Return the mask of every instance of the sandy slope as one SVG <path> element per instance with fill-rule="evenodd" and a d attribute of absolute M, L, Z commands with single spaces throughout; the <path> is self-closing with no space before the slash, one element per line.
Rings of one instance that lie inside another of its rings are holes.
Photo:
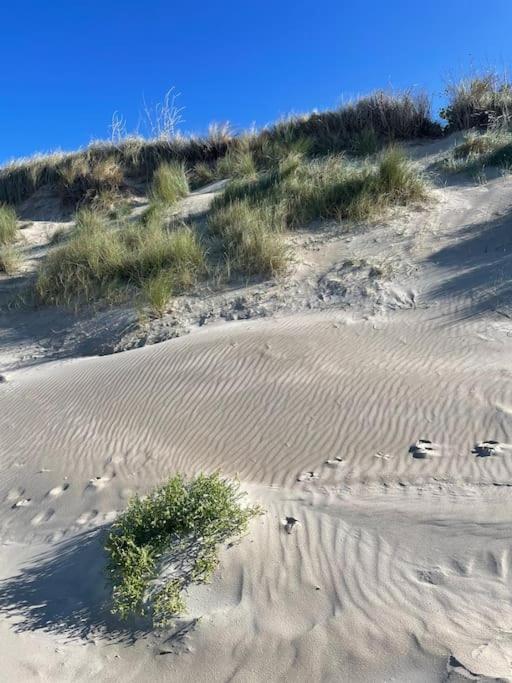
<path fill-rule="evenodd" d="M 323 310 L 203 327 L 194 334 L 121 354 L 40 365 L 10 372 L 0 388 L 0 653 L 3 680 L 194 681 L 413 681 L 512 680 L 512 531 L 512 325 L 507 271 L 512 251 L 507 180 L 498 178 L 485 187 L 453 186 L 437 190 L 437 202 L 427 211 L 398 218 L 366 235 L 331 242 L 296 271 L 297 282 L 322 277 L 345 255 L 372 258 L 384 254 L 399 266 L 395 281 L 374 290 L 372 312 L 354 297 L 349 307 L 336 304 Z M 103 575 L 102 532 L 134 491 L 144 491 L 178 469 L 186 473 L 217 469 L 240 477 L 251 499 L 267 508 L 240 545 L 223 549 L 221 566 L 211 585 L 190 590 L 189 611 L 172 632 L 157 636 L 121 628 L 109 614 Z M 491 439 L 500 442 L 499 453 L 483 458 L 473 451 L 477 442 Z M 435 442 L 425 458 L 416 458 L 409 448 L 420 438 Z M 287 514 L 301 521 L 291 535 L 282 528 Z M 397 306 L 399 296 L 408 292 L 407 305 Z"/>

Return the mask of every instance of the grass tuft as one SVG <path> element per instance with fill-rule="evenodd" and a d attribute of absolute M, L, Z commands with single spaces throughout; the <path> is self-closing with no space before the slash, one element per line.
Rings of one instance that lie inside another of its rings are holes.
<path fill-rule="evenodd" d="M 269 277 L 285 272 L 288 262 L 288 253 L 280 234 L 284 226 L 283 217 L 278 207 L 261 203 L 255 205 L 246 200 L 234 200 L 233 202 L 220 206 L 212 212 L 208 222 L 209 234 L 217 239 L 217 247 L 222 253 L 228 274 Z"/>
<path fill-rule="evenodd" d="M 8 275 L 12 275 L 16 273 L 19 268 L 20 262 L 20 255 L 17 249 L 11 245 L 5 245 L 0 247 L 0 271 Z"/>
<path fill-rule="evenodd" d="M 173 292 L 172 275 L 166 271 L 162 271 L 144 280 L 141 288 L 144 297 L 146 301 L 155 315 L 160 318 L 164 315 L 170 298 Z"/>
<path fill-rule="evenodd" d="M 186 196 L 189 191 L 188 181 L 184 165 L 178 162 L 162 163 L 155 171 L 152 184 L 151 193 L 153 200 L 169 206 L 173 205 L 180 199 Z"/>
<path fill-rule="evenodd" d="M 243 180 L 231 183 L 223 195 L 213 201 L 213 211 L 236 200 L 243 200 L 254 206 L 268 205 L 274 208 L 274 215 L 282 216 L 286 227 L 293 228 L 306 225 L 312 221 L 320 219 L 360 220 L 378 215 L 391 206 L 405 204 L 426 198 L 427 192 L 425 181 L 399 148 L 392 146 L 382 152 L 374 163 L 355 164 L 338 155 L 327 157 L 321 160 L 305 161 L 300 155 L 292 154 L 282 160 L 277 170 L 261 174 L 255 181 Z"/>
<path fill-rule="evenodd" d="M 169 229 L 155 221 L 148 225 L 135 224 L 128 227 L 112 227 L 104 215 L 88 209 L 82 209 L 77 215 L 75 229 L 66 243 L 48 255 L 38 274 L 35 292 L 42 303 L 57 305 L 75 306 L 89 304 L 99 299 L 117 299 L 123 291 L 131 288 L 144 288 L 145 281 L 156 277 L 163 271 L 168 272 L 174 290 L 181 291 L 193 285 L 206 269 L 204 251 L 195 232 L 183 224 Z"/>
<path fill-rule="evenodd" d="M 440 113 L 441 117 L 447 121 L 447 133 L 456 130 L 465 130 L 473 128 L 486 128 L 501 123 L 509 122 L 512 114 L 512 84 L 505 78 L 492 71 L 476 77 L 463 79 L 449 85 L 446 91 L 448 98 L 448 104 Z"/>
<path fill-rule="evenodd" d="M 262 511 L 257 507 L 242 507 L 242 496 L 237 483 L 222 479 L 219 474 L 207 475 L 201 474 L 187 481 L 180 475 L 173 476 L 167 483 L 143 498 L 137 497 L 131 500 L 127 509 L 118 517 L 109 534 L 105 546 L 108 557 L 108 575 L 112 586 L 113 612 L 124 619 L 132 615 L 150 616 L 157 627 L 165 627 L 173 617 L 185 611 L 183 593 L 190 584 L 208 582 L 218 564 L 217 548 L 229 539 L 237 538 L 247 531 L 250 519 Z"/>
<path fill-rule="evenodd" d="M 123 182 L 123 170 L 120 164 L 113 156 L 94 162 L 86 157 L 77 156 L 72 158 L 59 169 L 57 185 L 63 204 L 74 206 L 92 202 L 105 195 L 116 196 Z"/>
<path fill-rule="evenodd" d="M 17 234 L 16 212 L 12 207 L 0 205 L 0 245 L 6 245 L 15 241 Z"/>

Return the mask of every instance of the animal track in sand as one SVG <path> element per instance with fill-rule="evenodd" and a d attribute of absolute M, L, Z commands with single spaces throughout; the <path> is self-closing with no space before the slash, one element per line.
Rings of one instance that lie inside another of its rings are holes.
<path fill-rule="evenodd" d="M 69 483 L 65 483 L 56 487 L 55 487 L 48 491 L 47 496 L 48 497 L 53 497 L 53 498 L 61 496 L 63 493 L 69 489 L 70 485 Z"/>
<path fill-rule="evenodd" d="M 56 511 L 52 508 L 47 509 L 49 510 L 39 512 L 32 518 L 31 523 L 34 527 L 44 523 L 48 522 L 54 515 Z"/>

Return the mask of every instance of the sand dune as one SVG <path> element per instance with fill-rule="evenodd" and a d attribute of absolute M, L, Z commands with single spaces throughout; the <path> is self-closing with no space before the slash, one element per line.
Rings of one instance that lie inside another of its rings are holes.
<path fill-rule="evenodd" d="M 191 591 L 192 618 L 204 616 L 188 642 L 195 655 L 156 659 L 145 650 L 157 677 L 168 671 L 183 680 L 229 680 L 293 679 L 333 680 L 341 670 L 352 680 L 386 680 L 394 674 L 401 680 L 438 680 L 451 655 L 469 670 L 484 676 L 507 676 L 512 661 L 509 534 L 508 527 L 508 485 L 512 483 L 512 343 L 501 327 L 489 328 L 487 338 L 478 337 L 479 322 L 442 329 L 420 313 L 402 312 L 381 328 L 373 322 L 346 325 L 340 315 L 313 314 L 254 324 L 234 323 L 156 346 L 109 357 L 82 360 L 20 372 L 2 387 L 1 444 L 4 473 L 1 484 L 3 553 L 19 557 L 21 544 L 30 566 L 8 582 L 2 606 L 20 593 L 20 586 L 53 580 L 39 574 L 46 562 L 58 578 L 60 559 L 83 553 L 76 539 L 110 521 L 132 491 L 143 491 L 177 469 L 188 473 L 219 468 L 228 475 L 238 474 L 255 500 L 262 501 L 268 512 L 241 546 L 228 552 L 213 585 Z M 134 680 L 131 654 L 109 661 L 107 644 L 97 645 L 99 673 L 107 680 L 122 677 Z M 96 547 L 91 576 L 83 584 L 70 577 L 67 596 L 54 592 L 53 599 L 88 604 L 84 592 L 101 581 L 101 554 Z M 80 610 L 70 606 L 60 627 L 50 600 L 46 608 L 49 629 L 65 635 L 78 627 Z M 490 439 L 501 442 L 502 452 L 487 458 L 471 452 L 477 442 Z M 108 625 L 108 619 L 85 616 L 87 642 Z M 424 458 L 415 458 L 409 448 L 421 437 L 437 444 Z M 41 626 L 38 608 L 22 603 L 18 611 L 33 626 Z M 42 544 L 46 555 L 30 579 L 32 548 Z M 292 534 L 285 534 L 281 523 L 290 513 L 301 522 Z M 51 646 L 37 630 L 23 636 Z M 42 676 L 56 676 L 58 654 Z M 212 670 L 211 651 L 222 650 Z"/>
<path fill-rule="evenodd" d="M 511 260 L 509 178 L 494 178 L 487 186 L 438 184 L 433 204 L 416 214 L 402 212 L 369 230 L 323 238 L 322 248 L 305 248 L 290 279 L 259 291 L 259 301 L 274 306 L 271 317 L 195 327 L 190 335 L 116 355 L 25 365 L 9 331 L 0 358 L 8 370 L 0 388 L 0 652 L 3 680 L 194 681 L 415 681 L 512 680 L 512 562 L 510 529 L 512 472 L 512 327 L 508 271 Z M 145 492 L 178 470 L 188 474 L 217 470 L 240 479 L 250 498 L 267 509 L 240 544 L 222 550 L 222 562 L 211 585 L 193 587 L 188 596 L 189 612 L 165 635 L 122 627 L 109 613 L 101 535 L 134 492 Z M 395 275 L 364 287 L 360 269 L 347 270 L 346 261 L 360 255 L 369 263 L 389 264 Z M 433 148 L 417 154 L 428 166 L 437 150 Z"/>

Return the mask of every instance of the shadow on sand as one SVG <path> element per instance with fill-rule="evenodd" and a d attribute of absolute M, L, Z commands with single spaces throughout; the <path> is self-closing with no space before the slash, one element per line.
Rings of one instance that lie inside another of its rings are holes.
<path fill-rule="evenodd" d="M 444 269 L 449 274 L 430 293 L 435 297 L 459 297 L 469 302 L 463 305 L 458 317 L 463 318 L 471 318 L 489 311 L 494 311 L 504 316 L 512 318 L 512 210 L 506 214 L 482 223 L 463 226 L 459 231 L 456 241 L 432 254 L 429 258 L 429 262 Z"/>
<path fill-rule="evenodd" d="M 69 540 L 51 546 L 49 550 L 35 557 L 16 575 L 0 581 L 0 612 L 17 620 L 12 627 L 17 632 L 41 630 L 74 638 L 85 638 L 94 634 L 108 636 L 111 641 L 130 643 L 148 632 L 148 625 L 131 623 L 124 625 L 110 613 L 110 596 L 105 577 L 105 557 L 102 549 L 105 536 L 105 529 L 97 529 L 75 536 Z"/>

